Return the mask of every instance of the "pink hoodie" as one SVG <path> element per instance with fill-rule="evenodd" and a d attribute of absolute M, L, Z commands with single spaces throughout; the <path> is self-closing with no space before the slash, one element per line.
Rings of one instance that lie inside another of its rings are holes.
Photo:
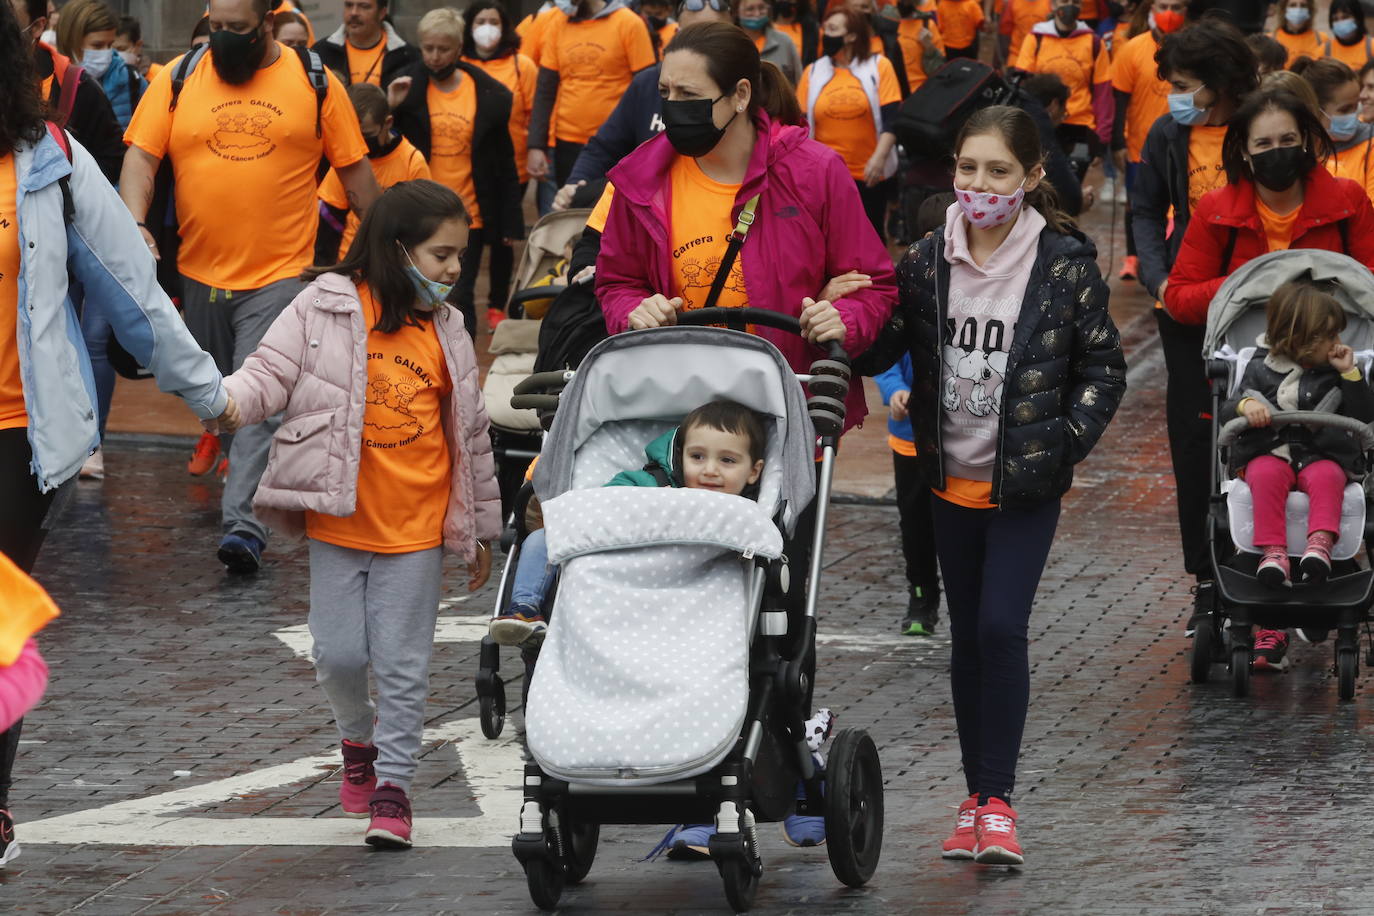
<path fill-rule="evenodd" d="M 29 639 L 14 664 L 0 669 L 0 731 L 6 730 L 27 713 L 42 697 L 48 683 L 48 667 L 39 653 L 36 643 Z"/>
<path fill-rule="evenodd" d="M 1023 207 L 1009 234 L 980 268 L 969 254 L 968 223 L 957 202 L 947 212 L 944 256 L 950 267 L 946 312 L 950 337 L 943 345 L 941 438 L 947 475 L 972 480 L 992 480 L 1003 399 L 1003 384 L 1017 320 L 1035 262 L 1040 236 L 1047 223 L 1034 207 Z"/>

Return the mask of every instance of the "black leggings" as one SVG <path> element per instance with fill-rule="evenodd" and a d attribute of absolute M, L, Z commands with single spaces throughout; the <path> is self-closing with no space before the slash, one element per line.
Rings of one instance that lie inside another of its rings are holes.
<path fill-rule="evenodd" d="M 462 258 L 461 273 L 455 292 L 455 299 L 466 316 L 471 309 L 475 312 L 475 285 L 479 272 L 484 249 L 491 250 L 488 304 L 490 308 L 504 310 L 509 297 L 514 261 L 514 247 L 505 243 L 499 235 L 484 228 L 470 230 L 468 246 Z"/>
<path fill-rule="evenodd" d="M 937 499 L 920 477 L 917 458 L 893 452 L 895 486 L 906 578 L 913 588 L 920 588 L 925 595 L 938 594 L 939 584 L 931 505 L 932 500 Z"/>
<path fill-rule="evenodd" d="M 567 184 L 572 171 L 578 157 L 586 144 L 557 140 L 553 150 L 553 168 L 557 186 L 560 189 Z"/>
<path fill-rule="evenodd" d="M 992 796 L 1010 801 L 1029 702 L 1028 626 L 1033 602 L 1057 525 L 1061 503 L 1057 498 L 1030 509 L 969 509 L 933 495 L 931 503 L 951 634 L 951 685 L 963 766 L 969 794 L 977 794 L 983 804 Z"/>
<path fill-rule="evenodd" d="M 42 525 L 56 492 L 41 493 L 36 479 L 29 468 L 32 456 L 25 428 L 0 430 L 0 506 L 5 507 L 0 514 L 0 550 L 27 574 L 32 571 L 45 535 Z M 12 776 L 22 725 L 21 719 L 0 735 L 0 809 L 8 809 Z"/>
<path fill-rule="evenodd" d="M 1185 570 L 1200 581 L 1214 578 L 1207 536 L 1207 518 L 1209 509 L 1210 463 L 1213 459 L 1211 443 L 1211 399 L 1202 352 L 1205 328 L 1200 325 L 1184 325 L 1174 320 L 1162 309 L 1155 310 L 1166 369 L 1166 421 L 1176 492 L 1177 509 Z"/>

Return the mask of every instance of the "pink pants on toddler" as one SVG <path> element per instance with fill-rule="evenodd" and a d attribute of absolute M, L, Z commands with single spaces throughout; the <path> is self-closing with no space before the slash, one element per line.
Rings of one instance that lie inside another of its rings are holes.
<path fill-rule="evenodd" d="M 1343 491 L 1347 482 L 1346 474 L 1337 462 L 1327 459 L 1315 461 L 1296 474 L 1288 461 L 1271 455 L 1264 455 L 1251 460 L 1245 467 L 1245 479 L 1252 493 L 1254 520 L 1254 542 L 1256 547 L 1287 545 L 1287 533 L 1285 507 L 1288 494 L 1296 488 L 1309 496 L 1308 534 L 1319 531 L 1329 531 L 1339 535 Z"/>

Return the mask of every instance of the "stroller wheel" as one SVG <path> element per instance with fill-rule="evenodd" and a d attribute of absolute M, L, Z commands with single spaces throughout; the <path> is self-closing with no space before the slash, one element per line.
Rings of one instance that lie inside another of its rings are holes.
<path fill-rule="evenodd" d="M 562 829 L 565 857 L 565 866 L 564 871 L 567 884 L 578 884 L 585 879 L 591 868 L 596 855 L 599 841 L 599 825 L 595 823 L 586 823 L 570 820 L 565 816 L 562 821 Z"/>
<path fill-rule="evenodd" d="M 1349 700 L 1353 698 L 1355 693 L 1355 683 L 1358 672 L 1358 650 L 1351 648 L 1341 648 L 1337 654 L 1337 667 L 1339 698 L 1343 700 Z"/>
<path fill-rule="evenodd" d="M 1191 682 L 1200 684 L 1205 683 L 1209 680 L 1211 667 L 1214 660 L 1214 648 L 1217 636 L 1215 628 L 1210 618 L 1197 625 L 1194 637 L 1191 653 Z"/>
<path fill-rule="evenodd" d="M 552 858 L 538 857 L 524 863 L 530 897 L 535 906 L 543 910 L 552 910 L 557 907 L 565 884 L 565 876 L 562 864 Z"/>
<path fill-rule="evenodd" d="M 492 739 L 499 737 L 503 730 L 506 713 L 506 697 L 503 679 L 498 676 L 493 676 L 493 690 L 491 695 L 483 695 L 479 697 L 480 726 L 485 737 Z"/>
<path fill-rule="evenodd" d="M 835 737 L 826 766 L 825 811 L 828 855 L 836 878 L 850 887 L 860 887 L 872 877 L 880 858 L 883 835 L 884 814 L 881 766 L 875 744 L 866 732 L 856 729 L 844 729 Z"/>
<path fill-rule="evenodd" d="M 732 858 L 720 863 L 719 867 L 723 879 L 726 896 L 732 910 L 737 913 L 748 912 L 752 907 L 759 881 L 758 877 L 748 862 L 744 859 Z"/>
<path fill-rule="evenodd" d="M 1249 688 L 1251 657 L 1251 649 L 1249 645 L 1234 645 L 1231 654 L 1231 675 L 1233 695 L 1237 697 L 1247 696 Z"/>

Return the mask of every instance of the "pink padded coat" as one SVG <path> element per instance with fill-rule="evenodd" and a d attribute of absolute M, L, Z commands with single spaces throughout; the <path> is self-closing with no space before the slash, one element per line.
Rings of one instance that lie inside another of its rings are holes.
<path fill-rule="evenodd" d="M 275 530 L 296 538 L 304 536 L 304 509 L 347 518 L 355 511 L 367 382 L 367 329 L 355 284 L 339 274 L 324 274 L 308 286 L 275 321 L 256 350 L 224 384 L 248 425 L 284 411 L 283 422 L 274 437 L 269 460 L 254 499 L 254 511 Z M 500 499 L 474 349 L 459 312 L 445 307 L 433 317 L 453 388 L 444 405 L 444 426 L 453 468 L 450 498 L 443 526 L 444 546 L 470 564 L 475 557 L 475 540 L 497 538 L 501 530 Z"/>

